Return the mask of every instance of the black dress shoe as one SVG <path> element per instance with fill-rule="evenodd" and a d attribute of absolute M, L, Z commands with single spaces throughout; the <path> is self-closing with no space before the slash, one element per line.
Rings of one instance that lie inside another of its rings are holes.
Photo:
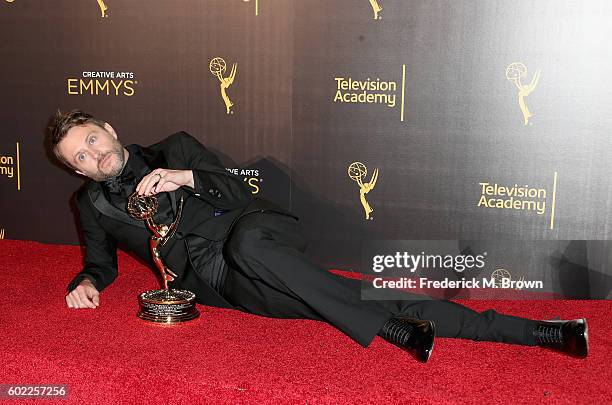
<path fill-rule="evenodd" d="M 379 336 L 394 344 L 415 354 L 418 360 L 422 362 L 427 362 L 432 352 L 434 343 L 435 331 L 435 326 L 433 321 L 410 318 L 401 315 L 397 315 L 386 322 L 379 333 Z"/>
<path fill-rule="evenodd" d="M 539 346 L 552 348 L 579 358 L 586 358 L 588 354 L 588 327 L 586 319 L 582 318 L 583 319 L 567 320 L 538 321 L 536 326 L 533 332 L 536 342 Z"/>

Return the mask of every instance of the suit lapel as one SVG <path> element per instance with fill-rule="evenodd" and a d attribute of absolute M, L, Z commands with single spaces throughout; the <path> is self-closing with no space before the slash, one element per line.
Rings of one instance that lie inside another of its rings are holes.
<path fill-rule="evenodd" d="M 144 228 L 146 227 L 143 221 L 137 220 L 131 217 L 125 212 L 116 208 L 107 200 L 102 191 L 101 186 L 98 182 L 92 182 L 88 190 L 89 197 L 93 205 L 102 213 L 110 217 L 128 224 Z"/>

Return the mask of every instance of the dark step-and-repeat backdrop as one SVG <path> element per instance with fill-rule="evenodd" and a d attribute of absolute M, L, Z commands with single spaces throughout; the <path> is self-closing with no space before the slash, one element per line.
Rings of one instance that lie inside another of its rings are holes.
<path fill-rule="evenodd" d="M 53 111 L 80 108 L 112 124 L 123 143 L 152 144 L 177 131 L 186 130 L 219 155 L 227 168 L 245 180 L 255 195 L 273 200 L 298 214 L 310 242 L 308 254 L 325 267 L 365 273 L 373 294 L 391 293 L 400 288 L 443 289 L 445 297 L 476 297 L 503 290 L 506 297 L 612 298 L 612 226 L 612 5 L 609 1 L 545 0 L 526 1 L 430 0 L 0 0 L 1 45 L 0 238 L 68 244 L 80 243 L 71 196 L 85 180 L 55 164 L 44 147 L 45 130 Z"/>

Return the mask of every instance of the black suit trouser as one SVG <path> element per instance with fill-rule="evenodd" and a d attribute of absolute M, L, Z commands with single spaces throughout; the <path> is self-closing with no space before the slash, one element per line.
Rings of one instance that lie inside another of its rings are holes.
<path fill-rule="evenodd" d="M 361 282 L 333 274 L 319 267 L 303 254 L 306 244 L 297 221 L 292 217 L 269 212 L 247 214 L 236 223 L 225 245 L 224 254 L 230 266 L 223 291 L 224 298 L 239 310 L 267 317 L 312 319 L 328 322 L 345 333 L 366 348 L 388 319 L 397 314 L 404 314 L 415 318 L 431 320 L 436 324 L 436 336 L 472 339 L 530 345 L 536 345 L 530 333 L 536 321 L 502 314 L 489 310 L 479 313 L 456 303 L 439 300 L 395 300 L 377 301 L 361 299 Z"/>

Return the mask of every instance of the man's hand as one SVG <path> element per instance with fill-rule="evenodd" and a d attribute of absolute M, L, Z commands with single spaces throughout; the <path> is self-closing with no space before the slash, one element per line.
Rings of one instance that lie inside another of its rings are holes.
<path fill-rule="evenodd" d="M 187 186 L 194 188 L 193 172 L 190 170 L 175 170 L 159 168 L 154 170 L 143 178 L 137 186 L 136 189 L 139 195 L 143 195 L 147 196 L 163 192 L 167 192 L 174 191 L 182 186 Z"/>
<path fill-rule="evenodd" d="M 97 308 L 99 305 L 99 293 L 90 279 L 82 280 L 77 287 L 68 294 L 66 296 L 66 302 L 69 308 Z"/>

